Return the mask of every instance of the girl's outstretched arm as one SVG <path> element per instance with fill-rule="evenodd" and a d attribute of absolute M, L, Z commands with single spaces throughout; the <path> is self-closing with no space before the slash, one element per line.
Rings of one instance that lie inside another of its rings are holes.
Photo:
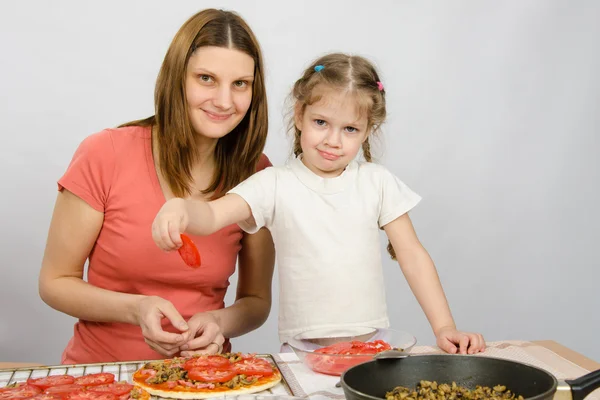
<path fill-rule="evenodd" d="M 212 201 L 194 200 L 179 198 L 170 199 L 161 208 L 152 225 L 152 233 L 155 243 L 162 249 L 166 251 L 178 249 L 182 244 L 180 233 L 186 232 L 196 235 L 209 235 L 229 225 L 253 218 L 250 207 L 243 198 L 236 194 L 228 194 L 220 198 Z"/>
<path fill-rule="evenodd" d="M 395 251 L 397 259 L 411 289 L 424 312 L 435 334 L 438 346 L 443 350 L 449 353 L 473 354 L 485 350 L 485 342 L 481 334 L 462 332 L 457 330 L 433 261 L 424 247 L 420 243 L 408 214 L 404 214 L 383 227 Z"/>

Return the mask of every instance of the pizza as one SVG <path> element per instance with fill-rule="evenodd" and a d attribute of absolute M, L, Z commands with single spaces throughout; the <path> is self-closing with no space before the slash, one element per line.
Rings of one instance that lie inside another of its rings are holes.
<path fill-rule="evenodd" d="M 55 375 L 38 378 L 31 378 L 24 382 L 19 382 L 0 389 L 0 400 L 119 400 L 150 400 L 150 394 L 142 389 L 126 382 L 116 382 L 113 373 L 96 373 L 77 377 L 66 375 Z"/>
<path fill-rule="evenodd" d="M 278 384 L 282 379 L 280 371 L 267 360 L 250 354 L 234 353 L 222 353 L 224 354 L 195 356 L 190 358 L 177 358 L 148 362 L 133 374 L 133 383 L 152 395 L 169 398 L 186 399 L 203 399 L 222 395 L 230 396 L 260 392 Z"/>

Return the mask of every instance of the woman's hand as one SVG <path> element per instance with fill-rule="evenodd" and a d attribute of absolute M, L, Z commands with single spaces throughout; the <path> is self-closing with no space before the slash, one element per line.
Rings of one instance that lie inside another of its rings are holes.
<path fill-rule="evenodd" d="M 464 332 L 460 331 L 453 327 L 444 327 L 439 330 L 436 336 L 438 346 L 447 353 L 456 354 L 473 354 L 482 352 L 486 349 L 485 341 L 482 335 L 477 333 Z"/>
<path fill-rule="evenodd" d="M 180 235 L 185 231 L 189 222 L 188 213 L 186 207 L 186 200 L 179 198 L 174 198 L 167 201 L 161 208 L 154 220 L 152 226 L 152 237 L 158 247 L 165 251 L 170 251 L 178 249 L 183 243 Z"/>
<path fill-rule="evenodd" d="M 146 296 L 139 299 L 137 310 L 137 317 L 138 325 L 141 327 L 145 342 L 155 351 L 167 357 L 172 357 L 180 351 L 180 347 L 188 340 L 188 325 L 180 314 L 171 302 L 156 296 Z M 162 329 L 161 322 L 162 318 L 167 318 L 174 327 L 183 332 L 177 333 L 167 332 Z"/>
<path fill-rule="evenodd" d="M 194 315 L 188 322 L 189 329 L 185 335 L 189 340 L 181 346 L 181 357 L 190 357 L 196 354 L 214 354 L 222 352 L 225 339 L 223 335 L 218 321 L 216 316 L 209 312 L 202 312 Z"/>

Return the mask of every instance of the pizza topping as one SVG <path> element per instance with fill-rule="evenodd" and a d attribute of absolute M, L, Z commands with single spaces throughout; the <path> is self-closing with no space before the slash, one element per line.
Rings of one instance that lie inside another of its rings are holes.
<path fill-rule="evenodd" d="M 193 380 L 198 381 L 211 383 L 220 382 L 227 382 L 231 381 L 236 378 L 237 373 L 233 370 L 221 370 L 213 368 L 195 368 L 188 371 L 188 377 Z"/>
<path fill-rule="evenodd" d="M 214 390 L 220 393 L 226 390 L 232 390 L 244 387 L 250 387 L 265 380 L 272 379 L 279 381 L 275 375 L 276 369 L 267 360 L 251 355 L 240 353 L 226 353 L 217 355 L 203 355 L 190 358 L 181 358 L 149 362 L 134 374 L 134 380 L 140 383 L 142 387 L 146 385 L 159 391 L 178 392 L 178 391 L 191 392 L 198 390 Z M 118 400 L 137 400 L 131 397 L 127 399 L 115 399 Z"/>
<path fill-rule="evenodd" d="M 252 375 L 267 376 L 273 375 L 274 371 L 272 366 L 267 360 L 256 358 L 251 359 L 244 359 L 234 364 L 233 367 L 236 372 L 240 374 Z"/>
<path fill-rule="evenodd" d="M 178 382 L 180 385 L 192 388 L 204 389 L 202 388 L 214 389 L 216 384 L 212 383 L 206 383 L 196 382 L 196 383 L 189 381 L 180 380 Z"/>
<path fill-rule="evenodd" d="M 145 369 L 142 371 L 146 371 L 149 367 L 152 368 L 153 373 L 149 372 L 143 372 L 143 375 L 151 376 L 146 380 L 147 383 L 154 384 L 158 384 L 163 383 L 169 381 L 176 381 L 187 378 L 187 372 L 179 366 L 175 367 L 171 365 L 166 363 L 153 362 L 145 365 Z"/>
<path fill-rule="evenodd" d="M 134 387 L 131 391 L 129 395 L 129 398 L 134 399 L 138 399 L 141 397 L 142 393 L 141 389 L 138 387 Z"/>

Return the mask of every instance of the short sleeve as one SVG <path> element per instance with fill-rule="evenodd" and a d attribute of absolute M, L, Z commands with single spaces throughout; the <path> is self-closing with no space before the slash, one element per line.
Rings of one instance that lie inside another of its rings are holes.
<path fill-rule="evenodd" d="M 248 204 L 251 210 L 255 224 L 250 224 L 245 221 L 238 224 L 242 230 L 250 234 L 255 233 L 262 227 L 270 227 L 273 221 L 274 210 L 275 206 L 275 195 L 277 183 L 277 179 L 276 168 L 268 167 L 251 176 L 239 184 L 228 192 L 236 194 L 242 197 Z"/>
<path fill-rule="evenodd" d="M 97 211 L 105 212 L 107 202 L 113 175 L 115 163 L 115 152 L 109 130 L 106 130 L 89 136 L 83 140 L 75 152 L 70 164 L 62 177 L 58 180 L 58 190 L 66 189 L 82 199 Z"/>
<path fill-rule="evenodd" d="M 265 170 L 264 169 L 272 166 L 272 164 L 267 156 L 263 153 L 260 158 L 257 165 L 256 169 L 257 173 L 259 171 Z"/>
<path fill-rule="evenodd" d="M 403 182 L 399 179 L 387 169 L 383 169 L 382 173 L 380 207 L 379 220 L 378 222 L 380 227 L 383 227 L 409 211 L 417 205 L 420 201 L 421 197 L 413 191 Z"/>

